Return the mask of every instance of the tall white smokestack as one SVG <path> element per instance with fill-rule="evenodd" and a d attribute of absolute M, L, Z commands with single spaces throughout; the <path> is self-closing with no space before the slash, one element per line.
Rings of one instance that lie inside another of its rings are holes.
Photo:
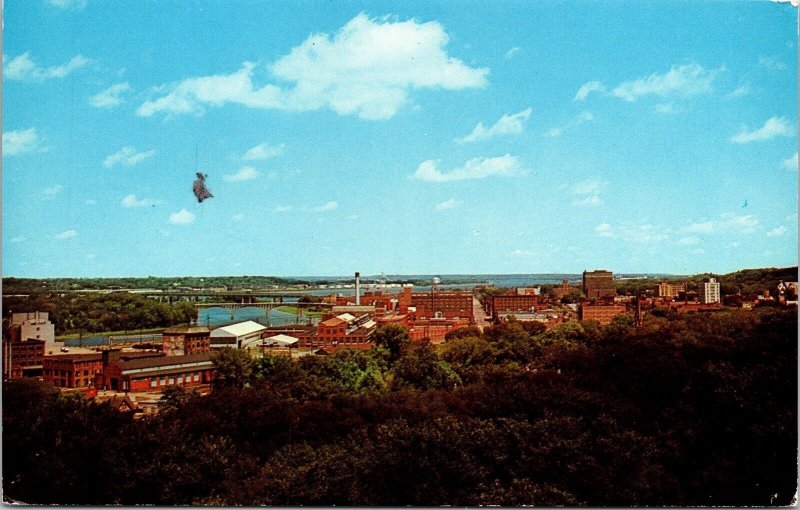
<path fill-rule="evenodd" d="M 360 274 L 359 272 L 355 272 L 355 292 L 356 306 L 360 305 Z"/>

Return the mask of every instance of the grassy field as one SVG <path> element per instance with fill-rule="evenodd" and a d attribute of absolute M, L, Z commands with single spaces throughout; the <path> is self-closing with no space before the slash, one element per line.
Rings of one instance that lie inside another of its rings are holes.
<path fill-rule="evenodd" d="M 319 311 L 310 311 L 304 308 L 288 305 L 284 305 L 275 309 L 282 312 L 294 314 L 300 314 L 304 315 L 308 317 L 316 318 L 320 318 L 323 316 L 323 312 Z"/>

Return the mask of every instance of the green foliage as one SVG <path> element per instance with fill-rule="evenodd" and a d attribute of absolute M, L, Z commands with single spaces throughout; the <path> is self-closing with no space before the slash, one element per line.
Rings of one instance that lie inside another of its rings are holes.
<path fill-rule="evenodd" d="M 407 331 L 404 327 L 397 325 L 392 324 L 379 327 L 372 336 L 372 340 L 375 345 L 385 348 L 389 351 L 391 361 L 398 359 L 410 344 L 410 339 Z"/>
<path fill-rule="evenodd" d="M 468 337 L 480 337 L 482 334 L 481 330 L 476 326 L 465 326 L 449 331 L 445 334 L 445 341 L 449 341 Z"/>
<path fill-rule="evenodd" d="M 250 386 L 254 375 L 255 364 L 246 351 L 232 348 L 224 348 L 213 351 L 211 358 L 215 368 L 215 373 L 213 384 L 215 388 L 224 388 L 229 387 L 241 389 Z"/>
<path fill-rule="evenodd" d="M 515 322 L 487 328 L 485 335 L 455 338 L 435 348 L 420 342 L 398 351 L 396 359 L 384 346 L 366 351 L 337 351 L 333 356 L 306 356 L 295 362 L 283 356 L 268 356 L 253 362 L 228 349 L 215 355 L 220 382 L 207 397 L 172 389 L 163 395 L 160 414 L 135 420 L 109 406 L 62 395 L 43 383 L 26 380 L 3 384 L 3 486 L 5 498 L 36 504 L 124 505 L 435 506 L 746 506 L 789 505 L 797 487 L 797 311 L 792 308 L 765 308 L 708 314 L 648 316 L 640 329 L 621 319 L 603 327 L 591 322 L 568 324 L 534 335 Z"/>
<path fill-rule="evenodd" d="M 426 343 L 414 344 L 392 367 L 392 388 L 397 389 L 411 388 L 421 390 L 439 389 L 444 390 L 452 389 L 463 383 L 458 375 L 446 361 L 439 359 L 434 350 Z"/>
<path fill-rule="evenodd" d="M 187 324 L 198 317 L 195 305 L 188 302 L 179 302 L 172 304 L 161 302 L 136 294 L 120 292 L 106 294 L 84 294 L 67 297 L 59 295 L 37 295 L 26 298 L 12 297 L 4 300 L 3 313 L 7 315 L 13 312 L 28 311 L 38 311 L 47 312 L 57 335 L 73 333 L 88 333 L 112 331 L 126 331 L 165 327 L 178 324 Z"/>

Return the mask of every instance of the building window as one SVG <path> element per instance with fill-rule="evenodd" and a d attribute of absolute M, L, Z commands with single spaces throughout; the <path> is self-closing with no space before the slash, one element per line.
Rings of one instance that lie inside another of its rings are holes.
<path fill-rule="evenodd" d="M 169 384 L 171 385 L 175 383 L 174 377 L 169 377 Z"/>
<path fill-rule="evenodd" d="M 164 384 L 165 386 L 167 381 L 166 376 L 162 376 L 160 379 L 160 383 L 163 387 Z"/>
<path fill-rule="evenodd" d="M 150 379 L 150 387 L 152 387 L 154 388 L 158 386 L 158 382 L 157 378 L 154 377 Z"/>

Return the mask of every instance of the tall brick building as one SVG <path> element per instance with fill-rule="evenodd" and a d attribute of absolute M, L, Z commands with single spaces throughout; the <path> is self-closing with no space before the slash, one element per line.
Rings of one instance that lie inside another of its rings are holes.
<path fill-rule="evenodd" d="M 162 351 L 168 356 L 193 354 L 201 352 L 206 352 L 210 350 L 210 328 L 203 326 L 180 326 L 166 329 L 163 333 Z"/>
<path fill-rule="evenodd" d="M 410 293 L 410 289 L 406 289 L 411 295 L 411 306 L 416 308 L 416 316 L 419 318 L 456 318 L 474 320 L 473 313 L 473 298 L 471 292 L 459 291 L 436 291 L 420 293 Z"/>
<path fill-rule="evenodd" d="M 608 298 L 609 297 L 613 298 L 616 294 L 616 290 L 613 281 L 613 272 L 605 270 L 597 270 L 593 271 L 583 271 L 583 287 L 584 293 L 588 299 Z"/>
<path fill-rule="evenodd" d="M 491 296 L 491 313 L 493 320 L 497 320 L 501 316 L 505 316 L 512 315 L 516 313 L 524 313 L 529 314 L 533 312 L 538 302 L 538 298 L 536 295 L 506 294 L 496 295 Z"/>

